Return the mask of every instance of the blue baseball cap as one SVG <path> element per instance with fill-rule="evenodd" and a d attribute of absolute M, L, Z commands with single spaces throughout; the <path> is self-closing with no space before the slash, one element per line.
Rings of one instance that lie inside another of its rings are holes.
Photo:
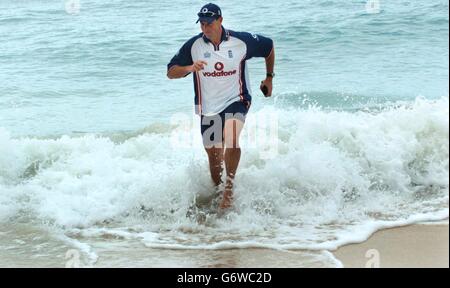
<path fill-rule="evenodd" d="M 222 13 L 220 7 L 215 4 L 211 3 L 208 3 L 201 8 L 200 12 L 197 14 L 199 18 L 196 23 L 203 21 L 207 22 L 209 24 L 218 19 L 222 16 Z"/>

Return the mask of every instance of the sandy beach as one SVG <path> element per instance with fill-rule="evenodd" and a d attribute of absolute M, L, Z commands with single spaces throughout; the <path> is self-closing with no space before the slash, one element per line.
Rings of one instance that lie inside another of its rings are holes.
<path fill-rule="evenodd" d="M 422 267 L 427 268 L 436 267 L 449 268 L 449 228 L 448 224 L 434 225 L 426 225 L 414 225 L 383 230 L 377 232 L 366 241 L 362 243 L 343 246 L 334 252 L 335 257 L 343 263 L 344 267 L 351 268 L 393 268 L 402 267 L 409 268 Z"/>

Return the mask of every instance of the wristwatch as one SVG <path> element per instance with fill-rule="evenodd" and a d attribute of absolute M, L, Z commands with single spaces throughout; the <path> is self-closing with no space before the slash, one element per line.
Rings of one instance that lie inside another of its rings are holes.
<path fill-rule="evenodd" d="M 273 73 L 266 73 L 266 77 L 269 77 L 274 78 L 275 77 L 275 73 L 271 72 Z"/>

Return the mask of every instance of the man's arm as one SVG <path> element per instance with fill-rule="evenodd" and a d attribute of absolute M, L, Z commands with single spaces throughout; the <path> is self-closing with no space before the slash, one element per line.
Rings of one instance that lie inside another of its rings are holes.
<path fill-rule="evenodd" d="M 169 69 L 167 73 L 167 77 L 170 79 L 176 79 L 185 77 L 187 74 L 191 73 L 191 69 L 190 71 L 191 66 L 182 66 L 174 65 Z"/>
<path fill-rule="evenodd" d="M 175 65 L 170 68 L 167 73 L 167 77 L 170 79 L 175 79 L 182 78 L 189 74 L 193 72 L 197 72 L 204 69 L 204 65 L 207 65 L 207 62 L 203 61 L 196 61 L 193 65 L 185 66 L 183 66 Z"/>
<path fill-rule="evenodd" d="M 266 66 L 266 72 L 268 73 L 272 73 L 274 72 L 275 56 L 275 48 L 273 47 L 271 52 L 269 56 L 265 58 Z"/>
<path fill-rule="evenodd" d="M 265 58 L 266 66 L 266 73 L 272 73 L 274 72 L 275 56 L 275 48 L 273 47 L 271 52 L 268 57 Z M 266 86 L 267 87 L 267 91 L 268 93 L 264 96 L 269 97 L 272 95 L 273 84 L 272 82 L 273 78 L 269 76 L 263 81 L 262 82 L 260 87 L 262 90 L 263 86 Z"/>

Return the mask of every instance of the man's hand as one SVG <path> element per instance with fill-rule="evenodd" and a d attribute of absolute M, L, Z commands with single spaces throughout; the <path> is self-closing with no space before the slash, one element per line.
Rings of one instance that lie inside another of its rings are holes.
<path fill-rule="evenodd" d="M 272 79 L 271 77 L 267 77 L 266 79 L 261 82 L 260 88 L 263 93 L 265 97 L 269 97 L 272 96 L 272 91 L 273 87 L 272 83 Z"/>
<path fill-rule="evenodd" d="M 193 65 L 187 66 L 181 66 L 175 65 L 170 68 L 167 74 L 168 78 L 171 79 L 176 79 L 181 78 L 186 76 L 190 73 L 197 72 L 204 69 L 204 66 L 207 65 L 207 62 L 199 60 L 200 61 L 196 61 Z"/>
<path fill-rule="evenodd" d="M 193 72 L 199 72 L 197 71 L 203 70 L 205 65 L 208 65 L 207 62 L 200 60 L 198 61 L 197 61 L 192 65 L 188 68 L 191 69 L 188 71 Z"/>

